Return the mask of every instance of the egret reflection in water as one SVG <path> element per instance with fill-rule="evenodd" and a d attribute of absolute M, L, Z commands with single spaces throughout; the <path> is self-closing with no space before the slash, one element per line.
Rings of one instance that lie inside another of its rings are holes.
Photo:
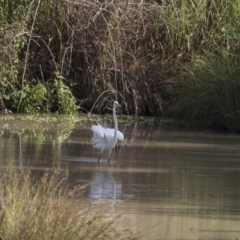
<path fill-rule="evenodd" d="M 118 181 L 112 174 L 111 169 L 112 168 L 108 167 L 107 171 L 103 171 L 99 170 L 98 172 L 93 172 L 92 175 L 92 183 L 90 189 L 89 196 L 92 202 L 97 204 L 102 203 L 110 203 L 113 207 L 117 202 L 121 201 L 122 195 L 122 180 L 118 179 Z"/>

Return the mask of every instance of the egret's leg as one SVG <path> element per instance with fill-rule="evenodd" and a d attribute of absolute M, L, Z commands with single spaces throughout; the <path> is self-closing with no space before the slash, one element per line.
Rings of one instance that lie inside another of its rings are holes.
<path fill-rule="evenodd" d="M 113 149 L 109 150 L 108 155 L 108 163 L 109 163 L 111 156 L 112 150 Z"/>
<path fill-rule="evenodd" d="M 99 163 L 101 156 L 101 155 L 100 153 L 98 160 Z"/>

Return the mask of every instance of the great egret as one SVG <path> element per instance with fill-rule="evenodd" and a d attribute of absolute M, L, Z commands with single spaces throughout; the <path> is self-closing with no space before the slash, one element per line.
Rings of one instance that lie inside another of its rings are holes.
<path fill-rule="evenodd" d="M 117 138 L 118 139 L 121 141 L 125 140 L 124 139 L 124 136 L 122 132 L 118 131 L 118 123 L 116 115 L 116 107 L 118 104 L 117 100 L 116 102 L 115 100 L 113 103 L 113 113 L 114 129 L 104 127 L 98 123 L 98 125 L 93 125 L 91 128 L 94 134 L 92 140 L 95 143 L 94 148 L 96 148 L 100 150 L 100 154 L 98 159 L 98 163 L 104 150 L 107 150 L 108 152 L 108 163 L 109 161 L 111 156 L 112 150 L 115 146 L 117 142 Z"/>

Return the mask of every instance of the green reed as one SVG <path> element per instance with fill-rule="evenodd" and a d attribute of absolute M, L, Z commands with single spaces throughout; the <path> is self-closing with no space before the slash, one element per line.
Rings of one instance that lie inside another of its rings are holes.
<path fill-rule="evenodd" d="M 240 97 L 239 93 L 240 89 L 239 72 L 240 58 L 232 55 L 210 55 L 207 57 L 203 57 L 195 56 L 194 60 L 186 68 L 185 75 L 175 85 L 172 90 L 173 94 L 172 101 L 169 105 L 169 109 L 166 111 L 168 116 L 180 118 L 185 123 L 193 124 L 196 123 L 200 123 L 207 126 L 224 127 L 232 131 L 240 131 L 240 126 L 239 122 L 240 116 Z"/>

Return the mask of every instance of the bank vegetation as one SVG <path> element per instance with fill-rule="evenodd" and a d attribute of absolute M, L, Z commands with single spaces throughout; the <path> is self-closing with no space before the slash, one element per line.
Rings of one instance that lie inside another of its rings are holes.
<path fill-rule="evenodd" d="M 240 131 L 240 94 L 239 64 L 240 24 L 240 2 L 236 0 L 229 1 L 223 0 L 201 0 L 187 1 L 163 0 L 153 1 L 131 0 L 127 1 L 113 0 L 18 0 L 14 1 L 6 0 L 0 2 L 0 103 L 2 111 L 23 112 L 31 113 L 38 112 L 48 112 L 71 113 L 78 111 L 101 113 L 108 111 L 108 103 L 117 98 L 122 106 L 122 113 L 126 114 L 160 116 L 179 119 L 184 123 L 226 128 L 232 131 Z"/>

